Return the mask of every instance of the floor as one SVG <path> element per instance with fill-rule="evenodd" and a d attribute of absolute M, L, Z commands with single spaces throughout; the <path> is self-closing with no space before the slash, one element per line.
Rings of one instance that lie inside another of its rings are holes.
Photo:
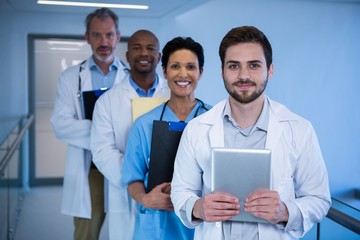
<path fill-rule="evenodd" d="M 54 186 L 50 187 L 35 187 L 26 193 L 22 204 L 22 208 L 16 230 L 14 236 L 14 240 L 69 240 L 73 239 L 73 221 L 72 217 L 60 213 L 61 196 L 62 188 L 61 186 Z M 101 232 L 100 240 L 104 240 L 108 239 L 108 225 L 106 221 Z"/>

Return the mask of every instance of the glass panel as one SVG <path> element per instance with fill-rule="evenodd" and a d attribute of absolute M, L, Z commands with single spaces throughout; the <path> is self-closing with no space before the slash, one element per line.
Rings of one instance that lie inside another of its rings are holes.
<path fill-rule="evenodd" d="M 333 240 L 331 239 L 338 240 L 336 239 L 343 240 L 341 239 L 348 240 L 360 240 L 360 235 L 357 234 L 351 231 L 331 220 L 327 218 L 326 218 L 321 222 L 320 231 L 320 240 Z"/>
<path fill-rule="evenodd" d="M 321 222 L 320 231 L 320 240 L 335 239 L 358 240 L 360 240 L 360 235 L 345 227 L 337 222 L 338 221 L 343 222 L 341 223 L 346 224 L 346 219 L 341 219 L 341 216 L 334 215 L 337 213 L 329 212 L 328 217 Z M 356 219 L 359 223 L 360 219 L 360 210 L 348 204 L 348 202 L 344 203 L 344 202 L 337 199 L 332 198 L 332 208 L 350 217 Z M 335 221 L 332 219 L 330 219 L 334 217 L 338 220 Z"/>
<path fill-rule="evenodd" d="M 66 144 L 56 139 L 50 121 L 53 106 L 56 93 L 57 81 L 62 71 L 69 67 L 79 63 L 88 57 L 91 52 L 91 49 L 85 40 L 67 39 L 36 39 L 34 43 L 35 59 L 35 86 L 36 90 L 35 103 L 36 111 L 35 115 L 37 116 L 35 122 L 36 139 L 35 178 L 55 178 L 63 176 L 64 168 L 64 163 L 66 152 Z M 46 65 L 46 72 L 44 70 Z"/>
<path fill-rule="evenodd" d="M 360 203 L 360 199 L 356 196 L 354 195 L 353 197 L 344 199 L 336 198 L 332 198 L 332 207 L 360 221 L 360 209 L 359 207 Z"/>
<path fill-rule="evenodd" d="M 50 121 L 56 94 L 57 82 L 61 72 L 69 67 L 77 64 L 90 57 L 92 53 L 90 46 L 84 39 L 53 38 L 47 38 L 35 39 L 34 44 L 35 67 L 34 71 L 35 75 L 35 107 L 36 111 L 35 132 L 35 177 L 37 179 L 63 178 L 66 154 L 66 144 L 56 139 Z M 127 42 L 121 42 L 116 49 L 116 55 L 125 63 L 125 54 L 127 47 Z"/>
<path fill-rule="evenodd" d="M 0 227 L 0 239 L 8 239 L 8 188 L 8 172 L 6 167 L 4 174 L 4 176 L 0 176 Z M 6 151 L 1 150 L 0 153 L 0 159 L 1 159 L 5 156 L 6 152 Z M 6 139 L 0 147 L 2 149 L 4 149 L 7 144 L 7 140 Z"/>
<path fill-rule="evenodd" d="M 316 240 L 317 238 L 317 225 L 318 224 L 314 225 L 312 229 L 302 238 L 300 239 L 303 240 Z"/>
<path fill-rule="evenodd" d="M 9 214 L 9 239 L 12 239 L 12 237 L 14 233 L 16 225 L 16 222 L 18 218 L 20 213 L 19 208 L 19 203 L 21 191 L 21 185 L 19 175 L 20 177 L 19 170 L 20 170 L 19 163 L 19 151 L 16 151 L 12 157 L 12 158 L 9 163 L 8 167 L 9 177 L 9 188 L 8 192 L 9 196 L 8 208 Z"/>
<path fill-rule="evenodd" d="M 19 198 L 22 190 L 21 189 L 19 158 L 19 150 L 16 150 L 13 154 L 6 167 L 4 171 L 4 175 L 0 177 L 0 239 L 11 239 L 18 217 L 19 211 Z M 7 138 L 0 147 L 0 160 L 5 156 L 12 145 L 14 144 L 15 140 L 19 133 L 19 128 L 17 127 L 11 131 Z"/>

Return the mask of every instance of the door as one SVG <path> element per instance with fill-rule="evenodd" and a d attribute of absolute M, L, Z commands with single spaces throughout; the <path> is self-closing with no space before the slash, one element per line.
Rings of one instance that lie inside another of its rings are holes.
<path fill-rule="evenodd" d="M 33 112 L 35 116 L 35 122 L 33 131 L 31 131 L 30 141 L 34 143 L 30 147 L 30 163 L 29 167 L 30 175 L 30 185 L 37 185 L 60 184 L 62 183 L 66 153 L 66 144 L 56 139 L 50 120 L 54 105 L 57 83 L 60 73 L 70 66 L 78 64 L 89 57 L 92 53 L 90 47 L 82 36 L 55 36 L 29 35 L 29 70 L 30 74 L 29 79 L 29 87 L 30 91 L 29 96 L 30 112 Z M 117 48 L 117 56 L 125 63 L 125 54 L 127 47 L 126 40 L 121 42 Z"/>

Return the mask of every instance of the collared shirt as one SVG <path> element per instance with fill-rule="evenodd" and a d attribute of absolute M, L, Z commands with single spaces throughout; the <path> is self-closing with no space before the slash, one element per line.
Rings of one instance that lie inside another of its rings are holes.
<path fill-rule="evenodd" d="M 104 74 L 96 63 L 94 61 L 92 56 L 89 61 L 89 66 L 91 73 L 92 85 L 94 90 L 100 89 L 102 88 L 106 88 L 108 89 L 112 87 L 114 83 L 116 77 L 117 71 L 120 67 L 118 61 L 115 61 L 115 58 L 113 62 L 109 67 L 109 72 L 106 74 Z"/>
<path fill-rule="evenodd" d="M 155 79 L 151 88 L 147 92 L 143 89 L 133 80 L 131 76 L 129 76 L 130 83 L 131 85 L 135 90 L 139 96 L 140 97 L 152 97 L 154 93 L 159 82 L 158 77 L 159 76 L 155 75 Z"/>
<path fill-rule="evenodd" d="M 239 126 L 231 116 L 231 110 L 230 105 L 228 100 L 225 106 L 223 117 L 224 125 L 224 139 L 225 147 L 230 148 L 248 148 L 253 149 L 257 148 L 262 149 L 265 147 L 267 132 L 268 128 L 269 112 L 269 103 L 265 100 L 263 108 L 259 117 L 255 125 L 249 127 L 244 129 Z M 238 222 L 234 222 L 228 221 L 223 223 L 223 239 L 235 239 L 258 240 L 259 238 L 258 231 L 258 223 Z"/>

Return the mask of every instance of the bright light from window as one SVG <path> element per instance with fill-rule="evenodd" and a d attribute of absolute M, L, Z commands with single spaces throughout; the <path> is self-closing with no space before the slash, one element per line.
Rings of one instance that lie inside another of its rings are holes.
<path fill-rule="evenodd" d="M 55 51 L 80 51 L 80 49 L 78 48 L 73 48 L 67 47 L 69 48 L 63 47 L 51 47 L 50 50 Z"/>
<path fill-rule="evenodd" d="M 86 42 L 82 41 L 64 41 L 50 40 L 45 41 L 50 45 L 74 45 L 80 47 L 84 46 L 85 44 L 86 46 Z"/>
<path fill-rule="evenodd" d="M 58 1 L 44 0 L 38 0 L 37 3 L 39 4 L 52 5 L 71 6 L 93 7 L 97 7 L 99 8 L 103 7 L 112 8 L 121 8 L 132 9 L 145 10 L 149 9 L 149 6 L 143 5 L 139 5 L 121 4 L 101 3 L 81 2 Z"/>

